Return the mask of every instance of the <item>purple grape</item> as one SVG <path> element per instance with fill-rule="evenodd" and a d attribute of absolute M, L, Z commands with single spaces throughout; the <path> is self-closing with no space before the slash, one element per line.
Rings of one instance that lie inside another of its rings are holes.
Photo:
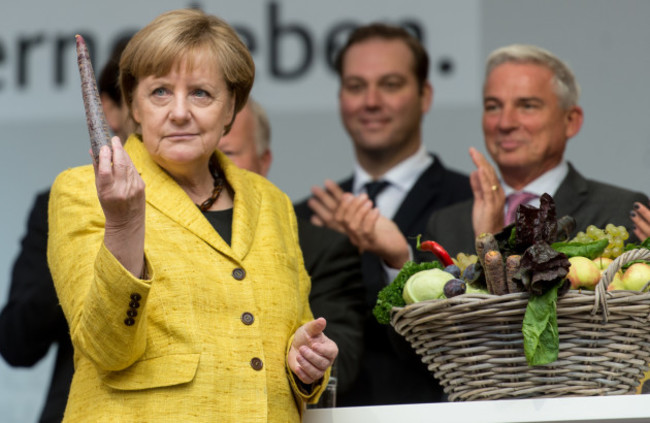
<path fill-rule="evenodd" d="M 473 282 L 476 278 L 476 264 L 474 263 L 470 263 L 464 270 L 462 274 L 462 279 L 467 282 L 469 283 Z"/>
<path fill-rule="evenodd" d="M 466 290 L 466 286 L 465 282 L 459 279 L 455 278 L 450 280 L 444 285 L 443 292 L 446 298 L 451 298 L 455 296 L 465 294 Z"/>
<path fill-rule="evenodd" d="M 460 278 L 461 272 L 460 268 L 456 265 L 455 264 L 451 264 L 451 265 L 446 266 L 443 270 L 451 274 L 456 278 Z"/>

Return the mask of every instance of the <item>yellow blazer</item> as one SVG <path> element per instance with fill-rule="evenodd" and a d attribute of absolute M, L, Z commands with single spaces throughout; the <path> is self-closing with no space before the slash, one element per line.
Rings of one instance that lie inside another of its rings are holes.
<path fill-rule="evenodd" d="M 92 165 L 62 171 L 52 187 L 49 212 L 48 260 L 59 298 L 69 324 L 75 352 L 75 370 L 64 422 L 299 422 L 303 403 L 316 401 L 328 377 L 308 396 L 300 392 L 288 369 L 286 357 L 295 329 L 313 318 L 308 303 L 310 284 L 298 243 L 296 219 L 289 198 L 261 176 L 239 169 L 219 152 L 218 159 L 235 193 L 231 245 L 226 244 L 182 189 L 150 158 L 150 157 L 138 137 L 130 137 L 125 147 L 146 185 L 145 256 L 150 280 L 138 280 L 125 270 L 103 244 L 104 218 L 96 193 Z"/>

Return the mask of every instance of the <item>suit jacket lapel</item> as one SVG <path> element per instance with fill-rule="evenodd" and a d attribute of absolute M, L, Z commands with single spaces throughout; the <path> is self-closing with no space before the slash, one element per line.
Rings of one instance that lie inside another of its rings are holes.
<path fill-rule="evenodd" d="M 344 192 L 352 192 L 353 186 L 353 177 L 351 177 L 339 183 L 339 185 Z"/>
<path fill-rule="evenodd" d="M 575 216 L 577 212 L 582 206 L 587 197 L 588 191 L 588 187 L 587 182 L 584 177 L 577 172 L 573 166 L 569 163 L 569 170 L 564 180 L 563 180 L 554 196 L 558 218 L 566 215 Z"/>
<path fill-rule="evenodd" d="M 410 226 L 413 222 L 417 222 L 419 216 L 431 209 L 431 204 L 437 196 L 441 188 L 444 169 L 439 159 L 434 155 L 434 161 L 432 165 L 427 168 L 419 178 L 402 203 L 402 204 L 395 215 L 394 220 L 403 233 L 408 233 Z"/>
<path fill-rule="evenodd" d="M 202 213 L 185 192 L 166 172 L 155 163 L 137 137 L 131 137 L 126 144 L 125 148 L 139 171 L 146 185 L 146 202 L 180 225 L 187 229 L 217 250 L 237 260 L 242 260 L 250 249 L 259 213 L 259 194 L 250 185 L 249 181 L 237 176 L 236 173 L 241 171 L 222 155 L 217 152 L 217 156 L 227 179 L 235 192 L 234 204 L 232 245 L 230 246 L 222 239 Z"/>
<path fill-rule="evenodd" d="M 258 176 L 241 169 L 232 163 L 226 156 L 217 151 L 217 157 L 226 177 L 234 192 L 234 207 L 231 248 L 234 253 L 236 258 L 243 260 L 250 250 L 254 241 L 254 237 L 257 231 L 262 201 L 262 197 L 260 192 L 253 183 L 253 178 Z"/>

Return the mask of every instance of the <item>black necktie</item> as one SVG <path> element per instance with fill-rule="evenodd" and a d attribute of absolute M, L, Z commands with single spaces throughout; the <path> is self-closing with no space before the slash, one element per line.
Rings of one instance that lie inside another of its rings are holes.
<path fill-rule="evenodd" d="M 375 206 L 375 201 L 377 197 L 389 184 L 389 182 L 384 180 L 379 181 L 373 181 L 369 182 L 364 185 L 368 196 L 371 201 Z"/>

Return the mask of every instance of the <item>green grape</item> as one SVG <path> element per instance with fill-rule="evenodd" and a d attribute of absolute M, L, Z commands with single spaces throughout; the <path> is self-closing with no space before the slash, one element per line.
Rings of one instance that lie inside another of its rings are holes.
<path fill-rule="evenodd" d="M 601 256 L 614 259 L 621 255 L 624 250 L 624 242 L 629 238 L 629 234 L 627 230 L 624 226 L 617 226 L 611 223 L 608 223 L 603 230 L 594 225 L 589 225 L 584 232 L 578 232 L 577 235 L 570 241 L 584 243 L 596 241 L 603 239 L 608 239 L 608 245 L 601 255 Z"/>
<path fill-rule="evenodd" d="M 607 234 L 612 236 L 613 237 L 617 235 L 618 235 L 618 230 L 616 226 L 610 223 L 608 223 L 605 228 L 605 230 Z"/>
<path fill-rule="evenodd" d="M 619 226 L 618 228 L 620 235 L 619 235 L 622 240 L 624 241 L 628 239 L 629 238 L 629 234 L 625 226 Z"/>
<path fill-rule="evenodd" d="M 598 228 L 594 225 L 589 225 L 586 229 L 586 233 L 590 238 L 594 238 L 597 236 Z"/>

